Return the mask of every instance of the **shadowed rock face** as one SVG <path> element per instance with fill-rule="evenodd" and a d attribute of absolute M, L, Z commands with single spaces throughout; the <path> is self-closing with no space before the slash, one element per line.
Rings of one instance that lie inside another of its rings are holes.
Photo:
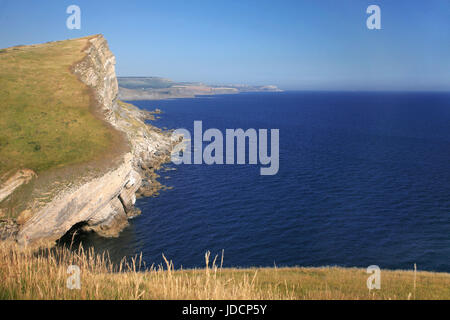
<path fill-rule="evenodd" d="M 115 216 L 117 212 L 112 208 L 121 192 L 133 173 L 132 162 L 132 155 L 125 155 L 123 164 L 101 177 L 84 184 L 82 186 L 68 190 L 60 194 L 50 203 L 34 215 L 20 230 L 18 236 L 19 243 L 23 244 L 40 240 L 53 241 L 58 239 L 68 231 L 72 226 L 81 222 L 91 223 L 98 226 L 108 222 L 111 214 Z M 140 181 L 136 181 L 134 188 L 138 189 Z"/>
<path fill-rule="evenodd" d="M 90 39 L 85 58 L 73 67 L 73 71 L 81 81 L 91 88 L 106 121 L 118 130 L 125 132 L 132 150 L 123 155 L 120 165 L 110 169 L 107 173 L 100 177 L 93 178 L 85 183 L 60 192 L 52 201 L 38 211 L 33 213 L 32 217 L 22 225 L 17 235 L 17 241 L 22 244 L 36 244 L 40 242 L 51 242 L 60 238 L 75 225 L 81 223 L 85 225 L 84 229 L 95 231 L 104 236 L 118 236 L 119 232 L 128 224 L 127 219 L 135 215 L 138 211 L 133 207 L 136 200 L 136 193 L 149 175 L 147 171 L 152 170 L 170 157 L 170 151 L 174 143 L 168 134 L 152 126 L 145 124 L 146 113 L 131 105 L 117 101 L 118 88 L 115 70 L 115 58 L 109 49 L 106 41 L 101 34 Z M 148 180 L 144 185 L 149 185 Z"/>

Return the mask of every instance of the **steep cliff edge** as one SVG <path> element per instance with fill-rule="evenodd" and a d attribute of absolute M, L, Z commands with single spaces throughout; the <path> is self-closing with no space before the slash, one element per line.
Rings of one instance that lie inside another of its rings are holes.
<path fill-rule="evenodd" d="M 117 100 L 118 88 L 115 70 L 115 57 L 109 49 L 107 42 L 102 35 L 85 38 L 86 43 L 83 58 L 72 66 L 72 72 L 89 88 L 86 92 L 95 103 L 91 111 L 115 130 L 123 133 L 129 146 L 117 156 L 114 162 L 108 163 L 108 167 L 99 174 L 93 174 L 80 170 L 82 178 L 59 189 L 47 203 L 31 206 L 18 218 L 18 231 L 12 235 L 21 244 L 36 244 L 40 242 L 52 242 L 60 238 L 75 225 L 82 225 L 85 229 L 95 231 L 104 236 L 116 236 L 128 224 L 127 220 L 138 213 L 134 206 L 136 199 L 136 192 L 145 193 L 145 188 L 153 188 L 155 184 L 153 171 L 162 163 L 169 160 L 171 148 L 173 144 L 170 134 L 145 123 L 150 116 L 147 112 L 142 111 L 135 107 Z M 83 168 L 81 164 L 76 170 Z"/>

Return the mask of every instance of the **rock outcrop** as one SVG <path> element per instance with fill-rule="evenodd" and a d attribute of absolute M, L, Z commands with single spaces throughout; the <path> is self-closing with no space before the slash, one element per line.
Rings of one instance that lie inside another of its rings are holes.
<path fill-rule="evenodd" d="M 10 195 L 11 194 L 18 188 L 22 185 L 28 183 L 31 179 L 35 177 L 36 175 L 32 170 L 26 169 L 21 169 L 23 170 L 19 170 L 5 181 L 4 183 L 0 185 L 0 202 Z"/>
<path fill-rule="evenodd" d="M 16 237 L 17 241 L 22 244 L 34 244 L 40 242 L 54 241 L 60 238 L 75 225 L 83 224 L 85 230 L 93 230 L 104 236 L 116 236 L 128 224 L 127 220 L 139 213 L 134 207 L 136 199 L 136 192 L 145 186 L 150 188 L 152 184 L 151 178 L 154 170 L 158 168 L 160 164 L 169 160 L 171 149 L 175 142 L 171 137 L 169 132 L 164 132 L 159 129 L 144 123 L 149 114 L 133 106 L 117 100 L 118 86 L 115 71 L 115 58 L 109 49 L 106 41 L 102 35 L 98 35 L 91 38 L 85 51 L 86 55 L 84 59 L 73 66 L 73 73 L 90 88 L 104 119 L 117 129 L 125 133 L 130 145 L 130 151 L 123 154 L 119 165 L 109 170 L 106 174 L 62 191 L 52 199 L 52 201 L 32 214 L 31 218 L 22 225 Z"/>

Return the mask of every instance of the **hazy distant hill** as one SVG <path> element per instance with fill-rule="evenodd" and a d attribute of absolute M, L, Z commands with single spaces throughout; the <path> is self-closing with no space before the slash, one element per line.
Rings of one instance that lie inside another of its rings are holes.
<path fill-rule="evenodd" d="M 268 91 L 272 92 L 283 91 L 274 86 L 270 85 L 264 86 L 234 85 L 226 85 L 222 86 L 212 85 L 208 85 L 196 82 L 175 82 L 169 79 L 157 77 L 118 77 L 119 87 L 119 98 L 123 100 L 152 100 L 178 98 L 190 98 L 199 95 L 230 94 L 236 94 L 242 92 L 259 92 Z"/>

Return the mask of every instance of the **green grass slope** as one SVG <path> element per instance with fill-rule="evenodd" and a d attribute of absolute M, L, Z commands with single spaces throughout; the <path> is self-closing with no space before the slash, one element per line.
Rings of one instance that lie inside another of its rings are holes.
<path fill-rule="evenodd" d="M 123 151 L 127 148 L 123 135 L 104 120 L 96 101 L 93 90 L 79 80 L 71 68 L 85 57 L 85 51 L 92 37 L 82 38 L 28 46 L 18 46 L 0 50 L 0 186 L 22 169 L 34 170 L 38 178 L 17 188 L 9 197 L 0 201 L 0 218 L 15 218 L 27 208 L 27 204 L 38 199 L 39 203 L 48 202 L 59 191 L 55 189 L 70 184 L 77 179 L 86 176 L 86 167 L 90 166 L 90 171 L 107 170 Z"/>
<path fill-rule="evenodd" d="M 86 161 L 94 158 L 111 145 L 112 141 L 111 130 L 90 111 L 94 103 L 88 88 L 71 73 L 71 66 L 84 57 L 82 50 L 87 46 L 87 38 L 74 40 L 56 42 L 39 45 L 8 48 L 0 51 L 0 142 L 0 176 L 13 169 L 28 168 L 38 173 L 51 168 Z"/>

